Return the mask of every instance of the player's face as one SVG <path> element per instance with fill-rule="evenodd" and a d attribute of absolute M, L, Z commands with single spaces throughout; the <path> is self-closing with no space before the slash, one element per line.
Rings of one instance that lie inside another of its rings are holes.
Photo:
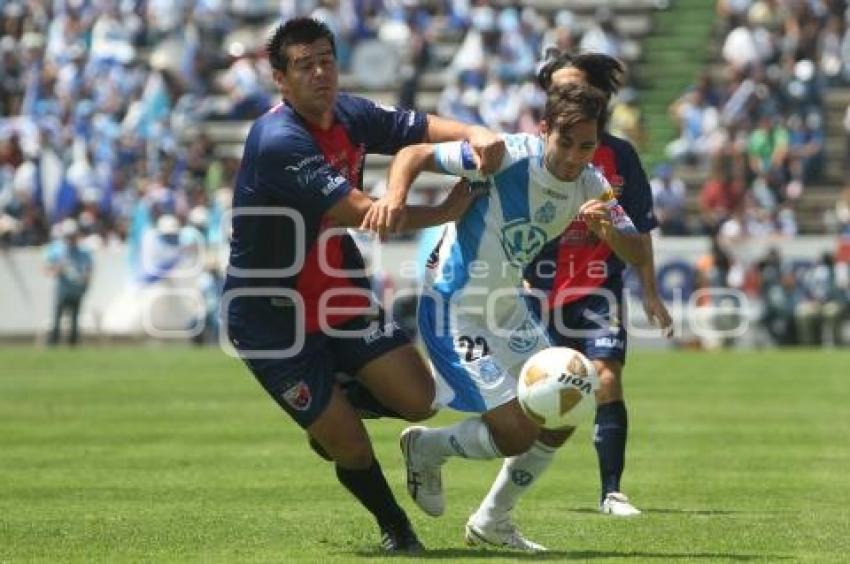
<path fill-rule="evenodd" d="M 598 145 L 598 123 L 594 120 L 583 120 L 566 129 L 552 128 L 544 121 L 541 126 L 545 141 L 545 163 L 548 170 L 558 179 L 564 181 L 575 181 L 591 160 Z"/>
<path fill-rule="evenodd" d="M 312 118 L 326 114 L 332 110 L 338 90 L 338 71 L 332 47 L 327 39 L 323 38 L 309 44 L 292 45 L 286 48 L 288 63 L 286 72 L 274 71 L 274 77 L 287 101 L 300 113 Z"/>

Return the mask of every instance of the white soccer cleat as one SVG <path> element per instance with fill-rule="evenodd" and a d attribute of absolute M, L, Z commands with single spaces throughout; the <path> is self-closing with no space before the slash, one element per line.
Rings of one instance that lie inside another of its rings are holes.
<path fill-rule="evenodd" d="M 486 524 L 476 522 L 476 515 L 472 515 L 466 525 L 465 530 L 465 539 L 468 546 L 479 546 L 486 545 L 535 553 L 546 552 L 547 548 L 526 538 L 510 520 Z"/>
<path fill-rule="evenodd" d="M 411 497 L 420 508 L 427 514 L 434 517 L 442 515 L 445 509 L 445 502 L 442 488 L 441 473 L 441 461 L 429 460 L 417 451 L 417 441 L 426 427 L 414 426 L 405 429 L 400 435 L 400 447 L 405 460 L 407 472 L 407 489 Z"/>
<path fill-rule="evenodd" d="M 600 504 L 600 513 L 622 517 L 628 517 L 640 515 L 641 511 L 634 507 L 629 501 L 627 496 L 619 492 L 609 492 Z"/>

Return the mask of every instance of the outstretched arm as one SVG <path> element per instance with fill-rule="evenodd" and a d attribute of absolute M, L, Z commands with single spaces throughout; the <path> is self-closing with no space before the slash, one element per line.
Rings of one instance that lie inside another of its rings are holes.
<path fill-rule="evenodd" d="M 467 124 L 428 114 L 426 143 L 437 143 L 453 141 L 468 141 L 471 148 L 476 169 L 483 174 L 493 174 L 500 166 L 506 150 L 505 143 L 502 137 L 484 127 Z"/>
<path fill-rule="evenodd" d="M 428 171 L 446 174 L 446 170 L 437 163 L 437 146 L 430 144 L 420 144 L 406 147 L 399 151 L 389 167 L 386 195 L 376 201 L 364 218 L 360 228 L 375 231 L 381 236 L 399 231 L 405 227 L 416 227 L 407 223 L 409 219 L 408 214 L 409 208 L 405 204 L 411 186 L 421 172 Z M 450 171 L 472 177 L 481 176 L 474 170 L 466 171 L 458 169 Z"/>
<path fill-rule="evenodd" d="M 456 219 L 462 216 L 474 199 L 475 195 L 466 181 L 460 180 L 452 189 L 443 202 L 435 206 L 408 206 L 405 211 L 407 227 L 417 229 L 442 224 Z M 328 211 L 328 215 L 332 218 L 337 225 L 345 227 L 358 227 L 365 229 L 364 225 L 368 223 L 367 219 L 372 213 L 377 201 L 373 200 L 358 190 L 354 190 L 338 202 Z M 378 231 L 379 235 L 383 236 L 385 232 Z"/>

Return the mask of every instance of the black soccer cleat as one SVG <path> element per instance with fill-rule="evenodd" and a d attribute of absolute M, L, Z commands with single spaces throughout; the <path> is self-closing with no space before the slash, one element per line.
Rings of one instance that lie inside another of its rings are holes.
<path fill-rule="evenodd" d="M 388 553 L 399 554 L 420 554 L 424 552 L 425 548 L 413 530 L 409 521 L 405 520 L 405 522 L 399 525 L 387 525 L 381 527 L 381 548 Z"/>

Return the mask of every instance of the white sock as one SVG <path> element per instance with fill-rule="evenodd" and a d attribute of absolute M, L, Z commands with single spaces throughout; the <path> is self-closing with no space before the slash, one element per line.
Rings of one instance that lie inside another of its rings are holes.
<path fill-rule="evenodd" d="M 550 465 L 553 460 L 556 449 L 544 444 L 539 441 L 535 441 L 531 448 L 523 454 L 506 459 L 495 481 L 476 512 L 478 519 L 488 522 L 498 522 L 508 519 L 510 513 L 522 495 L 526 493 Z"/>
<path fill-rule="evenodd" d="M 503 456 L 496 447 L 491 434 L 487 426 L 480 417 L 476 416 L 447 427 L 425 429 L 417 441 L 417 448 L 421 450 L 422 454 L 432 458 L 438 459 L 441 463 L 451 456 L 473 459 L 490 459 L 499 458 Z"/>

